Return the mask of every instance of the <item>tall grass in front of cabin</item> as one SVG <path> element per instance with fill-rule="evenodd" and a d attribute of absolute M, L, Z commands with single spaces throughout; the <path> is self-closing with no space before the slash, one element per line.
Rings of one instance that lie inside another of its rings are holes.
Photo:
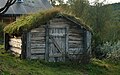
<path fill-rule="evenodd" d="M 57 63 L 50 63 L 38 60 L 25 60 L 15 57 L 8 53 L 3 49 L 3 45 L 0 45 L 0 75 L 119 75 L 120 73 L 120 62 L 119 62 L 116 64 L 115 64 L 112 62 L 99 60 L 97 59 L 92 59 L 90 63 L 85 65 L 81 64 L 76 64 L 68 62 L 64 63 L 61 62 Z"/>

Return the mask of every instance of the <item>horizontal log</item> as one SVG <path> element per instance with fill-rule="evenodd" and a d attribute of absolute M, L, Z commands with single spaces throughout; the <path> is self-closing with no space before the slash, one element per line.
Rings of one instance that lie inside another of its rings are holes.
<path fill-rule="evenodd" d="M 76 29 L 76 31 L 74 28 L 73 30 L 69 30 L 69 33 L 76 34 L 82 34 L 84 33 L 80 31 Z"/>
<path fill-rule="evenodd" d="M 40 47 L 45 47 L 45 44 L 38 44 L 34 43 L 36 44 L 31 43 L 31 46 Z"/>
<path fill-rule="evenodd" d="M 31 40 L 30 43 L 33 44 L 45 44 L 45 41 L 44 43 L 45 40 Z"/>
<path fill-rule="evenodd" d="M 69 48 L 69 51 L 79 51 L 83 50 L 83 48 Z"/>
<path fill-rule="evenodd" d="M 11 41 L 19 43 L 23 43 L 22 42 L 21 38 L 10 38 L 10 42 Z"/>
<path fill-rule="evenodd" d="M 71 44 L 82 44 L 82 42 L 80 41 L 73 41 L 69 40 L 68 43 Z"/>
<path fill-rule="evenodd" d="M 39 28 L 36 28 L 31 30 L 31 32 L 38 32 L 45 31 L 45 28 L 41 28 L 43 27 Z"/>
<path fill-rule="evenodd" d="M 10 50 L 15 53 L 20 54 L 21 54 L 21 52 L 22 50 L 18 48 L 11 47 Z"/>
<path fill-rule="evenodd" d="M 45 40 L 45 37 L 33 37 L 35 38 L 29 38 L 32 40 L 30 41 L 35 40 Z"/>
<path fill-rule="evenodd" d="M 45 53 L 45 49 L 31 49 L 31 53 Z"/>
<path fill-rule="evenodd" d="M 30 33 L 30 37 L 32 38 L 37 37 L 44 37 L 45 35 L 45 33 L 40 33 L 36 32 L 38 33 L 35 32 L 34 33 Z"/>
<path fill-rule="evenodd" d="M 60 53 L 56 53 L 52 54 L 49 54 L 49 57 L 60 57 L 64 56 Z"/>
<path fill-rule="evenodd" d="M 69 40 L 71 40 L 82 41 L 84 39 L 81 37 L 69 36 Z"/>
<path fill-rule="evenodd" d="M 79 48 L 77 47 L 82 48 L 83 48 L 83 45 L 69 45 L 69 48 Z"/>
<path fill-rule="evenodd" d="M 65 36 L 65 33 L 50 33 L 51 36 Z"/>
<path fill-rule="evenodd" d="M 49 28 L 64 28 L 69 25 L 67 24 L 63 24 L 61 25 L 57 23 L 52 23 L 54 24 L 51 24 Z"/>
<path fill-rule="evenodd" d="M 20 41 L 14 40 L 10 40 L 9 43 L 10 46 L 15 47 L 21 48 L 22 44 L 22 42 Z"/>
<path fill-rule="evenodd" d="M 31 59 L 44 59 L 44 55 L 31 55 Z"/>
<path fill-rule="evenodd" d="M 41 46 L 42 47 L 36 46 L 31 46 L 31 49 L 45 49 L 45 47 Z"/>

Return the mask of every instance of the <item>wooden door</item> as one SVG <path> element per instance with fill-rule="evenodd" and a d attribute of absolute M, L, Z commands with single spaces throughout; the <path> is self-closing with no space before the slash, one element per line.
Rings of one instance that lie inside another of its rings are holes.
<path fill-rule="evenodd" d="M 66 45 L 67 47 L 66 43 L 67 41 L 66 40 L 67 36 L 66 32 L 66 28 L 65 27 L 63 28 L 49 28 L 49 33 L 48 31 L 49 35 L 49 43 L 48 47 L 49 45 L 49 50 L 48 55 L 49 53 L 48 57 L 49 55 L 49 60 L 50 62 L 54 62 L 65 61 Z"/>

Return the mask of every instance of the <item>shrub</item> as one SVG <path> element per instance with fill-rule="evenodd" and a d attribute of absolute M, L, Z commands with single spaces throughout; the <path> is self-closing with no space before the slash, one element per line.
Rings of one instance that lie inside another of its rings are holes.
<path fill-rule="evenodd" d="M 119 61 L 120 59 L 120 41 L 114 43 L 110 42 L 106 42 L 105 44 L 101 45 L 100 50 L 104 53 L 106 54 L 106 58 L 114 61 Z"/>

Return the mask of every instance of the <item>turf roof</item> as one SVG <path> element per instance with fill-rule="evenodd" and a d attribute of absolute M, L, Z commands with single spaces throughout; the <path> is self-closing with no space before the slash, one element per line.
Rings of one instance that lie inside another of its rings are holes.
<path fill-rule="evenodd" d="M 23 16 L 19 18 L 19 19 L 12 23 L 8 25 L 4 28 L 4 32 L 6 33 L 13 34 L 20 34 L 24 31 L 27 31 L 39 26 L 44 24 L 48 22 L 48 21 L 54 17 L 59 13 L 60 13 L 60 9 L 53 8 L 45 11 L 44 11 L 34 14 L 27 16 Z M 79 23 L 81 24 L 79 25 L 81 25 L 86 29 L 90 30 L 90 28 L 84 24 Z M 67 18 L 70 18 L 69 14 L 68 16 L 65 15 L 63 15 Z M 73 21 L 77 21 L 78 22 L 75 22 L 79 24 L 77 19 Z"/>

